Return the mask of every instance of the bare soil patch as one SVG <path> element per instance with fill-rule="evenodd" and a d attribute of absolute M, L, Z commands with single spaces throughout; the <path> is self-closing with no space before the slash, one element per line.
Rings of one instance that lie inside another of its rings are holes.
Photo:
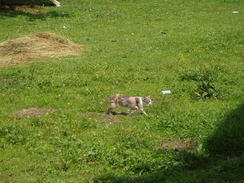
<path fill-rule="evenodd" d="M 93 119 L 104 124 L 117 124 L 121 122 L 119 118 L 117 116 L 113 115 L 109 115 L 105 113 L 90 112 L 88 113 L 81 113 L 91 119 Z"/>
<path fill-rule="evenodd" d="M 19 64 L 24 63 L 31 60 L 39 60 L 45 58 L 55 58 L 63 56 L 74 55 L 79 55 L 84 48 L 83 47 L 72 42 L 66 38 L 57 35 L 53 33 L 45 32 L 39 32 L 41 33 L 36 33 L 12 40 L 7 41 L 0 43 L 0 66 L 6 66 Z"/>
<path fill-rule="evenodd" d="M 43 108 L 35 107 L 31 107 L 29 108 L 23 109 L 16 112 L 16 115 L 19 116 L 31 117 L 32 116 L 43 116 L 48 114 L 49 113 L 54 112 L 54 110 L 52 109 Z"/>
<path fill-rule="evenodd" d="M 18 10 L 30 8 L 31 9 L 39 9 L 43 6 L 37 5 L 2 5 L 1 7 L 0 5 L 0 9 L 5 10 L 18 11 Z"/>
<path fill-rule="evenodd" d="M 161 143 L 160 143 L 158 148 L 156 149 L 161 149 L 165 151 L 178 151 L 178 152 L 192 148 L 194 145 L 193 141 L 188 139 L 183 140 L 178 138 L 172 137 L 168 137 L 164 139 L 163 139 Z"/>

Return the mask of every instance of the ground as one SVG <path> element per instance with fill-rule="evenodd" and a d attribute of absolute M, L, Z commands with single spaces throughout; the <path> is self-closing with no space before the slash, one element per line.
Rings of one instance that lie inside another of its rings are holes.
<path fill-rule="evenodd" d="M 0 182 L 6 183 L 11 182 L 110 182 L 137 183 L 187 182 L 198 183 L 202 182 L 221 183 L 243 182 L 244 162 L 243 134 L 244 130 L 243 119 L 243 5 L 242 0 L 173 0 L 83 0 L 67 1 L 63 0 L 60 8 L 45 5 L 38 9 L 18 9 L 14 11 L 0 10 L 0 42 L 11 40 L 38 32 L 50 32 L 68 39 L 76 44 L 84 46 L 86 51 L 74 56 L 45 59 L 34 59 L 23 64 L 0 67 Z M 153 105 L 145 108 L 148 116 L 137 113 L 130 115 L 122 115 L 127 109 L 117 109 L 117 115 L 110 116 L 106 115 L 107 106 L 98 104 L 105 98 L 114 93 L 136 96 L 152 96 Z M 171 90 L 172 94 L 162 95 L 161 90 Z M 30 111 L 30 115 L 18 115 Z"/>

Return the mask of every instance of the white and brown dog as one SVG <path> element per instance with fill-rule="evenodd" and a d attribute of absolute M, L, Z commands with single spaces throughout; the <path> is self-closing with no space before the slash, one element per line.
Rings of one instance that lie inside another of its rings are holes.
<path fill-rule="evenodd" d="M 107 113 L 110 114 L 112 114 L 112 110 L 119 106 L 124 107 L 129 107 L 128 114 L 131 114 L 134 110 L 138 110 L 144 114 L 147 115 L 143 108 L 143 104 L 145 104 L 152 105 L 152 101 L 150 97 L 150 96 L 143 97 L 135 96 L 127 96 L 120 94 L 116 94 L 109 96 L 102 102 L 99 104 L 105 103 L 103 102 L 108 101 L 110 102 Z"/>

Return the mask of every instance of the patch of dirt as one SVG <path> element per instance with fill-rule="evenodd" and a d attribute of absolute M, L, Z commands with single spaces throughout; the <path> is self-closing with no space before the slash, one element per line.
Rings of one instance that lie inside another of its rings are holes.
<path fill-rule="evenodd" d="M 59 36 L 53 33 L 45 32 L 39 32 L 41 33 L 36 33 L 12 40 L 7 41 L 0 43 L 0 66 L 6 66 L 19 64 L 24 63 L 31 60 L 39 60 L 43 58 L 55 58 L 63 56 L 74 55 L 79 55 L 84 49 L 82 46 L 75 44 L 69 40 L 61 36 Z"/>
<path fill-rule="evenodd" d="M 117 116 L 113 115 L 109 115 L 105 113 L 90 112 L 86 113 L 81 113 L 91 119 L 93 119 L 104 124 L 116 124 L 121 122 L 119 118 Z"/>
<path fill-rule="evenodd" d="M 35 107 L 31 107 L 29 108 L 23 109 L 16 112 L 14 113 L 18 116 L 24 117 L 39 116 L 43 116 L 47 115 L 52 112 L 54 112 L 54 110 L 52 109 L 41 108 Z"/>
<path fill-rule="evenodd" d="M 31 8 L 32 9 L 39 9 L 43 6 L 37 5 L 2 5 L 1 7 L 0 5 L 0 9 L 4 10 L 8 10 L 17 11 L 23 9 Z"/>
<path fill-rule="evenodd" d="M 164 139 L 162 139 L 164 140 L 160 143 L 158 148 L 156 149 L 161 149 L 165 151 L 176 151 L 178 152 L 186 150 L 192 148 L 194 145 L 193 141 L 188 139 L 182 140 L 178 138 L 172 137 L 168 137 Z"/>
<path fill-rule="evenodd" d="M 47 12 L 42 11 L 39 11 L 35 12 L 29 12 L 30 15 L 33 15 L 40 16 L 38 15 L 42 16 L 47 14 Z"/>

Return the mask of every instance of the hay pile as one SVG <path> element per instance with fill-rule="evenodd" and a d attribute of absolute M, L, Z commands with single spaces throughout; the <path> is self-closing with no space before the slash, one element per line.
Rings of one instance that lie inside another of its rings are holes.
<path fill-rule="evenodd" d="M 83 49 L 81 46 L 73 43 L 64 37 L 58 36 L 52 33 L 44 32 L 33 34 L 12 40 L 0 43 L 0 66 L 5 66 L 19 64 L 32 60 L 37 60 L 43 58 L 52 58 L 71 55 L 78 55 Z"/>

